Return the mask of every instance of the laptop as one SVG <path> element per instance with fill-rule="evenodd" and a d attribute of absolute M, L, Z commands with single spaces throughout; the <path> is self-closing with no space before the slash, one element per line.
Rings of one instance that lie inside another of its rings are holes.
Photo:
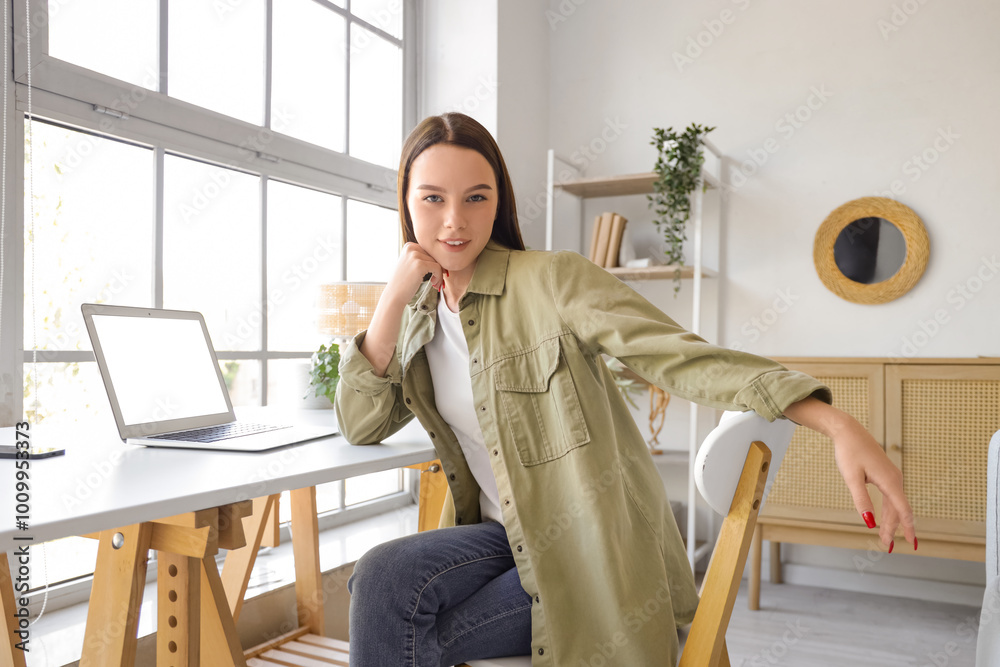
<path fill-rule="evenodd" d="M 338 434 L 337 428 L 245 423 L 238 421 L 203 317 L 200 312 L 90 304 L 83 304 L 81 309 L 121 438 L 127 443 L 148 446 L 244 451 L 259 451 Z"/>

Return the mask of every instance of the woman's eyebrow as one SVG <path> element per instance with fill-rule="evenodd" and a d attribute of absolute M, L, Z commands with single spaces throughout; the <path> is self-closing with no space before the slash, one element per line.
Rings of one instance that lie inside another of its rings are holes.
<path fill-rule="evenodd" d="M 446 192 L 446 189 L 438 186 L 426 184 L 420 184 L 422 185 L 417 185 L 415 189 L 435 191 L 438 192 Z M 466 190 L 466 192 L 483 189 L 492 190 L 492 186 L 488 184 L 480 184 L 471 187 Z"/>

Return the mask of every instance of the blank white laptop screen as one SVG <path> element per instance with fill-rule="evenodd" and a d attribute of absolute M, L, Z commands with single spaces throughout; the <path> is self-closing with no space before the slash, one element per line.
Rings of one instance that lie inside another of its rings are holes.
<path fill-rule="evenodd" d="M 206 340 L 198 320 L 93 315 L 93 322 L 101 341 L 106 364 L 125 426 L 198 416 L 225 413 L 229 411 Z"/>

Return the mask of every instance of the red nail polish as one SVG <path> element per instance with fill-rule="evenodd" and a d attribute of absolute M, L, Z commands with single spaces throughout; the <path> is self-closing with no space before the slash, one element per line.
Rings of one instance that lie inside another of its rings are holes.
<path fill-rule="evenodd" d="M 915 536 L 913 544 L 914 546 L 914 551 L 916 551 L 918 547 L 918 541 L 916 536 Z"/>
<path fill-rule="evenodd" d="M 862 516 L 866 524 L 869 529 L 876 527 L 876 523 L 872 512 L 865 512 Z"/>
<path fill-rule="evenodd" d="M 891 554 L 893 550 L 894 546 L 894 541 L 895 540 L 891 541 L 888 551 L 889 554 Z"/>

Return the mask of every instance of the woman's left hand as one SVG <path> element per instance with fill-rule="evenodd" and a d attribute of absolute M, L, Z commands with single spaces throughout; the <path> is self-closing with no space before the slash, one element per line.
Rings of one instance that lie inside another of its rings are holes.
<path fill-rule="evenodd" d="M 873 513 L 874 507 L 865 484 L 871 483 L 881 491 L 883 498 L 879 533 L 882 543 L 891 549 L 897 527 L 901 524 L 906 538 L 916 550 L 917 542 L 912 510 L 905 495 L 902 472 L 889 459 L 875 438 L 853 417 L 813 397 L 809 397 L 790 405 L 783 414 L 793 421 L 831 437 L 834 442 L 835 460 L 852 496 L 856 508 L 862 518 L 868 513 Z"/>

